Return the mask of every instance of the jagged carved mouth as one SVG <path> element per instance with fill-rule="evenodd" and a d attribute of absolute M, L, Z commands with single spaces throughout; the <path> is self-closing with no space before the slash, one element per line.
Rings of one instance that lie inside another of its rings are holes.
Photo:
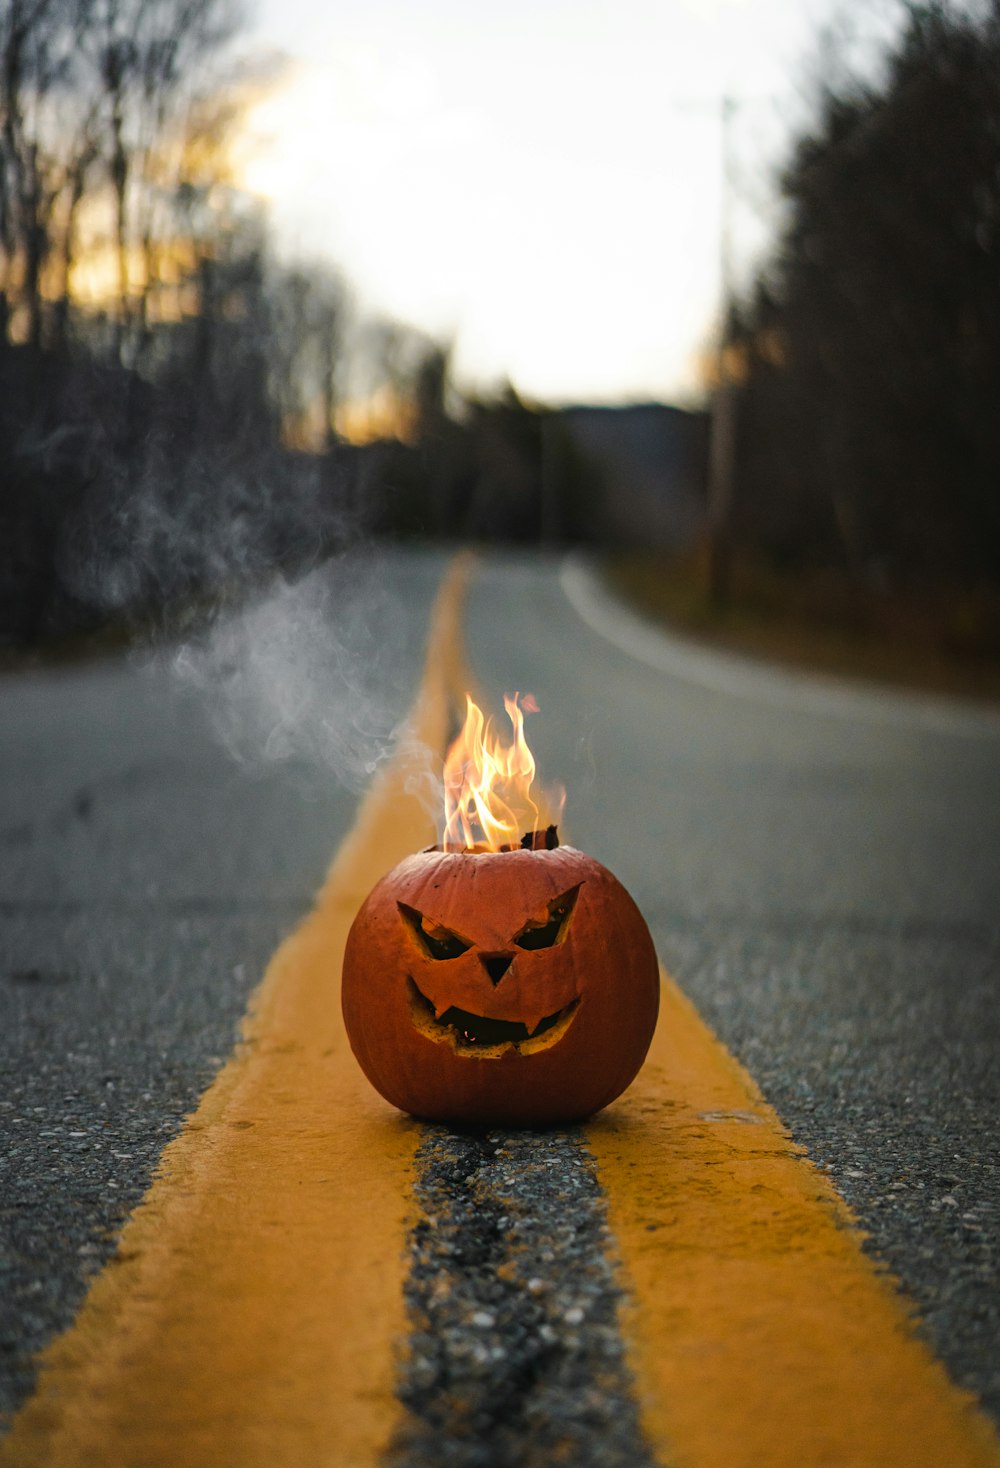
<path fill-rule="evenodd" d="M 496 1058 L 513 1051 L 522 1054 L 532 1054 L 550 1047 L 561 1039 L 572 1022 L 580 1001 L 576 998 L 555 1013 L 543 1017 L 530 1032 L 525 1023 L 479 1016 L 455 1007 L 450 1008 L 437 1017 L 433 1005 L 422 993 L 412 979 L 408 977 L 407 982 L 411 1016 L 415 1028 L 433 1041 L 446 1044 L 460 1055 L 481 1058 Z"/>

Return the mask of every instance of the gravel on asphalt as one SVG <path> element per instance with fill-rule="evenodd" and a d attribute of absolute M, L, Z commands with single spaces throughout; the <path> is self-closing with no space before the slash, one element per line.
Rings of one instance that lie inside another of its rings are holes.
<path fill-rule="evenodd" d="M 655 1461 L 641 1432 L 619 1324 L 622 1297 L 593 1159 L 578 1130 L 458 1132 L 432 1125 L 419 1151 L 416 1197 L 420 1212 L 411 1234 L 411 1271 L 405 1292 L 413 1330 L 403 1360 L 399 1396 L 408 1413 L 388 1456 L 388 1468 L 546 1468 L 561 1462 L 580 1468 L 651 1468 Z"/>

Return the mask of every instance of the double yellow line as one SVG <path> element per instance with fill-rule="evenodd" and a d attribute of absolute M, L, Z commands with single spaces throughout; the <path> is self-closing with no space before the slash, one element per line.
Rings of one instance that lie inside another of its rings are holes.
<path fill-rule="evenodd" d="M 353 913 L 376 878 L 402 856 L 435 839 L 431 817 L 413 793 L 422 749 L 441 757 L 455 702 L 465 685 L 460 630 L 467 565 L 459 563 L 444 581 L 432 617 L 427 665 L 412 720 L 413 745 L 376 779 L 328 875 L 314 911 L 275 955 L 246 1022 L 242 1041 L 164 1157 L 150 1193 L 125 1228 L 117 1256 L 96 1280 L 75 1325 L 44 1354 L 40 1384 L 0 1449 L 2 1468 L 374 1468 L 397 1427 L 396 1364 L 406 1338 L 402 1286 L 418 1124 L 396 1114 L 369 1089 L 349 1054 L 339 1015 L 339 960 Z M 662 1017 L 647 1066 L 624 1099 L 588 1126 L 630 1301 L 624 1322 L 645 1426 L 663 1464 L 686 1468 L 903 1468 L 999 1468 L 1000 1448 L 987 1421 L 951 1383 L 916 1335 L 892 1285 L 863 1255 L 850 1217 L 829 1184 L 801 1155 L 752 1084 L 668 979 Z"/>

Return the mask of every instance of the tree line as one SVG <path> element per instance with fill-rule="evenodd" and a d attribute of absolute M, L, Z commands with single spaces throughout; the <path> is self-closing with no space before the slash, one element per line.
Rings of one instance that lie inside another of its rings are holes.
<path fill-rule="evenodd" d="M 798 140 L 782 179 L 786 226 L 764 271 L 729 323 L 740 366 L 737 493 L 733 527 L 739 544 L 779 566 L 840 566 L 861 586 L 994 587 L 1000 582 L 1000 170 L 1000 3 L 910 3 L 877 79 L 862 82 L 841 67 L 820 84 L 813 125 Z"/>
<path fill-rule="evenodd" d="M 267 73 L 236 61 L 241 19 L 229 0 L 0 0 L 0 642 L 20 643 L 214 600 L 276 569 L 309 566 L 359 533 L 600 542 L 608 538 L 607 492 L 559 413 L 521 402 L 513 391 L 460 402 L 450 379 L 448 349 L 401 325 L 358 317 L 346 282 L 329 266 L 278 263 L 263 208 L 240 188 L 229 159 L 244 107 Z M 737 473 L 731 530 L 739 548 L 781 568 L 836 567 L 860 588 L 943 585 L 996 590 L 1000 577 L 1000 65 L 1000 0 L 909 0 L 877 77 L 828 69 L 818 88 L 813 123 L 796 142 L 782 180 L 784 223 L 770 260 L 729 320 L 730 362 L 737 363 Z M 339 430 L 347 396 L 385 408 L 365 448 L 345 443 Z"/>
<path fill-rule="evenodd" d="M 272 269 L 262 209 L 235 185 L 228 146 L 254 76 L 232 61 L 241 18 L 229 0 L 3 0 L 0 10 L 0 641 L 29 643 L 190 600 L 269 561 L 303 553 L 317 534 L 314 496 L 281 454 L 283 415 L 294 416 L 293 394 L 312 394 L 336 337 L 343 292 L 335 277 Z M 282 492 L 291 501 L 288 515 L 276 513 Z"/>
<path fill-rule="evenodd" d="M 147 623 L 214 605 L 278 569 L 295 574 L 362 534 L 471 535 L 532 539 L 542 533 L 542 499 L 552 533 L 571 510 L 551 471 L 541 485 L 542 414 L 507 396 L 463 405 L 463 422 L 455 416 L 447 348 L 405 325 L 358 316 L 345 282 L 329 264 L 279 264 L 263 208 L 240 188 L 229 159 L 246 104 L 268 80 L 267 69 L 236 61 L 241 17 L 229 0 L 0 0 L 0 643 L 30 645 L 119 622 Z M 381 409 L 364 448 L 344 442 L 337 425 L 348 392 Z"/>
<path fill-rule="evenodd" d="M 224 0 L 7 0 L 0 19 L 0 239 L 5 307 L 20 319 L 15 328 L 30 346 L 64 347 L 69 326 L 73 272 L 84 232 L 103 269 L 113 271 L 118 298 L 113 327 L 118 358 L 135 357 L 149 328 L 154 293 L 162 280 L 161 256 L 193 224 L 201 193 L 216 180 L 198 176 L 196 131 L 212 124 L 198 113 L 213 64 L 235 32 L 236 16 Z"/>

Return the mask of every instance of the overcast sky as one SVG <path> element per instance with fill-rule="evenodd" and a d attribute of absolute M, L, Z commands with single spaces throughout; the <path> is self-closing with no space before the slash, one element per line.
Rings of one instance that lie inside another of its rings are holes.
<path fill-rule="evenodd" d="M 791 120 L 801 116 L 804 66 L 829 5 L 822 0 L 509 0 L 503 5 L 454 0 L 259 0 L 253 39 L 292 57 L 283 85 L 251 117 L 259 141 L 247 182 L 272 200 L 278 237 L 285 252 L 327 256 L 341 264 L 366 308 L 390 313 L 455 341 L 455 370 L 462 383 L 490 386 L 508 376 L 525 395 L 557 401 L 691 398 L 718 304 L 721 197 L 721 98 L 741 98 L 734 122 L 733 216 L 737 258 L 745 267 L 776 221 L 768 179 Z"/>

